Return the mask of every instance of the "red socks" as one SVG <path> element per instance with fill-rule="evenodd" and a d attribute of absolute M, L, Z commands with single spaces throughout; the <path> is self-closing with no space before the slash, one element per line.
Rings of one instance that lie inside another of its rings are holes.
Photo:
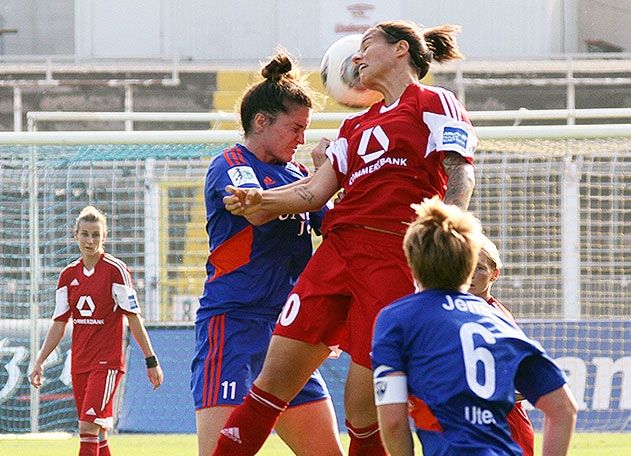
<path fill-rule="evenodd" d="M 262 446 L 274 427 L 280 414 L 287 408 L 287 403 L 253 385 L 250 391 L 241 405 L 234 410 L 221 432 L 217 445 L 212 456 L 247 456 L 254 455 Z"/>
<path fill-rule="evenodd" d="M 109 448 L 108 441 L 109 440 L 101 440 L 99 444 L 99 456 L 112 456 Z"/>
<path fill-rule="evenodd" d="M 99 439 L 98 435 L 88 434 L 80 434 L 80 445 L 79 456 L 99 456 Z"/>
<path fill-rule="evenodd" d="M 388 456 L 380 437 L 379 426 L 378 422 L 363 428 L 354 428 L 347 419 L 346 424 L 348 429 L 350 438 L 350 443 L 348 456 Z"/>

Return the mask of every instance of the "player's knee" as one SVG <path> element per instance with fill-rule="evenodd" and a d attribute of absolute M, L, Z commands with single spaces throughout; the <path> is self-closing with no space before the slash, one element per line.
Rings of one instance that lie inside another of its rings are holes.
<path fill-rule="evenodd" d="M 377 414 L 376 407 L 374 403 L 374 399 L 371 396 L 367 398 L 348 401 L 345 404 L 345 413 L 347 420 L 355 426 L 362 427 L 377 421 Z"/>
<path fill-rule="evenodd" d="M 82 434 L 91 434 L 98 435 L 101 430 L 100 426 L 92 422 L 84 421 L 79 421 L 79 433 Z"/>

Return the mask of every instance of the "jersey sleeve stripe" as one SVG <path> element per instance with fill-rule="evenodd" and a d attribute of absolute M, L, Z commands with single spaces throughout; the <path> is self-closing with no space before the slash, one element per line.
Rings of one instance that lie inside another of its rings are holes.
<path fill-rule="evenodd" d="M 242 154 L 238 148 L 234 146 L 227 151 L 227 155 L 226 158 L 227 160 L 231 167 L 232 166 L 246 164 L 246 162 Z M 228 160 L 228 155 L 230 157 Z"/>
<path fill-rule="evenodd" d="M 67 270 L 76 266 L 80 263 L 80 259 L 77 259 L 69 264 L 60 272 L 60 276 Z"/>
<path fill-rule="evenodd" d="M 450 107 L 447 102 L 444 95 L 441 91 L 437 91 L 440 100 L 444 111 L 446 115 L 453 118 L 454 117 L 451 111 Z"/>
<path fill-rule="evenodd" d="M 240 148 L 236 147 L 233 147 L 236 158 L 237 163 L 240 164 L 247 164 L 247 163 Z"/>
<path fill-rule="evenodd" d="M 447 100 L 448 103 L 451 107 L 455 115 L 454 116 L 457 120 L 462 121 L 462 113 L 459 107 L 459 102 L 451 92 L 444 92 L 444 95 Z"/>
<path fill-rule="evenodd" d="M 230 148 L 229 153 L 230 156 L 234 164 L 234 165 L 238 165 L 240 163 L 235 150 L 235 148 L 234 146 Z"/>
<path fill-rule="evenodd" d="M 123 280 L 123 284 L 129 288 L 133 289 L 133 285 L 130 274 L 125 264 L 125 263 L 109 254 L 105 254 L 104 259 L 107 263 L 112 265 L 118 269 Z"/>
<path fill-rule="evenodd" d="M 453 93 L 447 90 L 443 89 L 439 87 L 425 87 L 426 89 L 435 93 L 438 95 L 444 111 L 445 115 L 454 119 L 461 121 L 463 121 L 463 114 L 461 106 L 459 102 Z"/>
<path fill-rule="evenodd" d="M 223 154 L 226 161 L 230 167 L 234 166 L 234 164 L 229 155 L 229 149 L 226 149 Z"/>

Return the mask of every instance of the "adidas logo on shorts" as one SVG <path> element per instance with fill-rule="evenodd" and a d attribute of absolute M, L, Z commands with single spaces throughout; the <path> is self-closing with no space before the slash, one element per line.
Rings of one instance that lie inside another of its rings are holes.
<path fill-rule="evenodd" d="M 239 429 L 238 427 L 233 427 L 229 428 L 226 428 L 222 429 L 220 433 L 230 439 L 237 443 L 241 444 L 242 442 L 240 438 L 240 434 Z"/>
<path fill-rule="evenodd" d="M 86 415 L 89 415 L 96 416 L 96 412 L 95 412 L 94 408 L 91 407 L 91 408 L 86 411 Z"/>

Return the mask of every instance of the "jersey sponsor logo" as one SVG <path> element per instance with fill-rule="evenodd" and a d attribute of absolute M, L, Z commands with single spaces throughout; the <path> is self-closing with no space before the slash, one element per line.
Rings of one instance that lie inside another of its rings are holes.
<path fill-rule="evenodd" d="M 104 325 L 105 323 L 103 319 L 81 318 L 83 319 L 73 319 L 73 324 L 78 325 Z"/>
<path fill-rule="evenodd" d="M 78 280 L 75 278 L 71 281 L 70 286 L 78 286 L 79 284 Z"/>
<path fill-rule="evenodd" d="M 81 316 L 86 317 L 91 317 L 95 310 L 95 304 L 90 296 L 81 296 L 78 301 L 76 306 Z"/>
<path fill-rule="evenodd" d="M 364 162 L 367 163 L 371 162 L 381 157 L 385 153 L 386 153 L 389 147 L 389 139 L 379 124 L 378 126 L 370 128 L 364 131 L 361 138 L 357 153 Z M 368 152 L 368 146 L 372 137 L 374 137 L 382 149 L 369 153 Z"/>
<path fill-rule="evenodd" d="M 388 165 L 403 166 L 403 167 L 407 166 L 407 158 L 383 157 L 376 162 L 369 165 L 354 172 L 349 179 L 349 185 L 352 185 L 356 179 L 360 177 L 378 171 L 382 167 L 387 164 Z"/>
<path fill-rule="evenodd" d="M 464 130 L 459 128 L 451 127 L 445 127 L 443 131 L 443 145 L 454 144 L 459 146 L 463 148 L 466 148 L 468 137 L 468 133 Z"/>
<path fill-rule="evenodd" d="M 237 187 L 248 184 L 252 184 L 260 187 L 260 184 L 252 168 L 248 166 L 238 166 L 231 168 L 227 171 L 232 183 Z"/>

